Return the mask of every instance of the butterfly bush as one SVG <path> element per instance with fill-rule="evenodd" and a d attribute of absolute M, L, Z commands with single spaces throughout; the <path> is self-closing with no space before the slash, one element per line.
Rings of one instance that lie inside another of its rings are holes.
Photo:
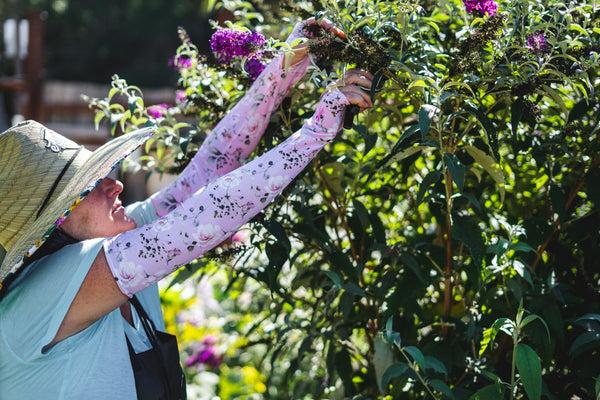
<path fill-rule="evenodd" d="M 244 239 L 235 238 L 183 269 L 163 294 L 166 320 L 176 325 L 193 398 L 299 398 L 448 399 L 597 398 L 596 378 L 600 376 L 597 283 L 599 278 L 594 262 L 599 258 L 600 150 L 600 7 L 593 2 L 487 1 L 412 2 L 408 1 L 278 2 L 276 8 L 252 10 L 247 2 L 229 0 L 223 3 L 238 19 L 226 28 L 219 27 L 210 41 L 212 55 L 203 55 L 182 30 L 173 66 L 178 65 L 175 107 L 161 110 L 158 136 L 150 141 L 142 168 L 175 174 L 184 167 L 206 134 L 242 96 L 270 54 L 300 19 L 326 17 L 348 34 L 344 41 L 315 26 L 306 26 L 312 58 L 309 72 L 274 113 L 256 154 L 262 153 L 294 132 L 312 113 L 324 87 L 339 78 L 347 68 L 359 67 L 372 73 L 374 108 L 361 113 L 277 200 L 244 228 Z M 146 124 L 149 112 L 137 90 L 116 79 L 110 91 L 130 95 L 125 106 L 109 99 L 96 102 L 100 117 L 127 130 Z M 180 286 L 201 287 L 202 296 L 186 297 Z M 215 369 L 203 364 L 213 356 L 224 357 Z M 215 349 L 202 342 L 208 336 L 216 337 Z"/>

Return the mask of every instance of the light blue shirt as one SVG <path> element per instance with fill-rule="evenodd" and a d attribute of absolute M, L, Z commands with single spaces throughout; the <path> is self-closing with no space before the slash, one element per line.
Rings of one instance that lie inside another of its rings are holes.
<path fill-rule="evenodd" d="M 11 290 L 0 304 L 0 400 L 76 399 L 97 400 L 129 400 L 136 399 L 135 385 L 125 335 L 129 338 L 136 352 L 148 349 L 149 344 L 136 313 L 132 311 L 135 328 L 126 322 L 117 309 L 100 319 L 84 330 L 62 341 L 47 351 L 42 351 L 54 338 L 64 317 L 102 245 L 104 239 L 93 239 L 68 246 L 31 264 L 15 281 Z M 159 330 L 165 330 L 157 286 L 155 285 L 136 295 Z M 129 206 L 127 211 L 141 226 L 157 218 L 151 202 L 147 201 Z"/>

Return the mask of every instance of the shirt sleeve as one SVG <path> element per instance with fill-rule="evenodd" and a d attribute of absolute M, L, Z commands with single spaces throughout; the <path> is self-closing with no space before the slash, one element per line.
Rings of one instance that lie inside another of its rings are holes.
<path fill-rule="evenodd" d="M 163 216 L 172 210 L 180 203 L 211 181 L 239 167 L 246 158 L 254 151 L 268 124 L 272 113 L 281 103 L 293 85 L 305 75 L 309 62 L 308 57 L 285 70 L 283 65 L 285 56 L 282 54 L 274 59 L 259 76 L 248 91 L 236 105 L 217 125 L 203 142 L 197 153 L 185 169 L 173 183 L 152 196 L 152 201 L 159 216 Z"/>
<path fill-rule="evenodd" d="M 43 355 L 43 350 L 54 338 L 68 310 L 102 245 L 103 239 L 94 239 L 66 246 L 60 250 L 31 264 L 15 284 L 15 286 L 0 304 L 0 332 L 4 339 L 15 355 L 24 360 L 30 360 Z M 70 337 L 58 345 L 73 339 Z"/>
<path fill-rule="evenodd" d="M 335 138 L 340 129 L 344 111 L 348 101 L 338 89 L 333 88 L 322 97 L 313 117 L 306 121 L 302 128 L 273 149 L 243 166 L 217 179 L 200 189 L 171 212 L 151 223 L 108 239 L 104 244 L 107 261 L 121 291 L 129 297 L 160 280 L 165 276 L 219 244 L 270 203 L 306 166 L 325 145 Z"/>

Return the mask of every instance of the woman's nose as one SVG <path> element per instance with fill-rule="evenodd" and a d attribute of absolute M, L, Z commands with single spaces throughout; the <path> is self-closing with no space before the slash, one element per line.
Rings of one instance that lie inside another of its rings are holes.
<path fill-rule="evenodd" d="M 105 178 L 102 183 L 107 186 L 106 187 L 106 192 L 107 196 L 112 197 L 110 198 L 115 197 L 119 195 L 123 190 L 123 186 L 122 182 L 119 181 L 111 178 Z"/>

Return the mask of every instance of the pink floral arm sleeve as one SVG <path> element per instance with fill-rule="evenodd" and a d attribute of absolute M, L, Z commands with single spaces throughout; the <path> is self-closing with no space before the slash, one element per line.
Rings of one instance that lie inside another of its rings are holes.
<path fill-rule="evenodd" d="M 252 153 L 262 136 L 269 122 L 269 117 L 280 104 L 294 84 L 304 76 L 310 61 L 308 57 L 284 70 L 283 63 L 284 56 L 282 53 L 270 63 L 256 80 L 248 91 L 235 107 L 221 120 L 204 141 L 197 153 L 186 168 L 175 181 L 159 192 L 150 197 L 158 216 L 165 215 L 199 189 L 214 179 L 237 168 Z M 287 41 L 290 45 L 297 38 L 303 37 L 302 32 L 303 22 L 297 24 Z"/>
<path fill-rule="evenodd" d="M 169 213 L 142 227 L 122 233 L 105 241 L 104 249 L 109 266 L 122 292 L 129 297 L 155 283 L 165 276 L 219 244 L 270 203 L 304 168 L 324 146 L 336 136 L 340 129 L 347 100 L 341 92 L 334 88 L 323 96 L 312 118 L 306 121 L 302 128 L 272 150 L 206 185 L 185 200 Z"/>

